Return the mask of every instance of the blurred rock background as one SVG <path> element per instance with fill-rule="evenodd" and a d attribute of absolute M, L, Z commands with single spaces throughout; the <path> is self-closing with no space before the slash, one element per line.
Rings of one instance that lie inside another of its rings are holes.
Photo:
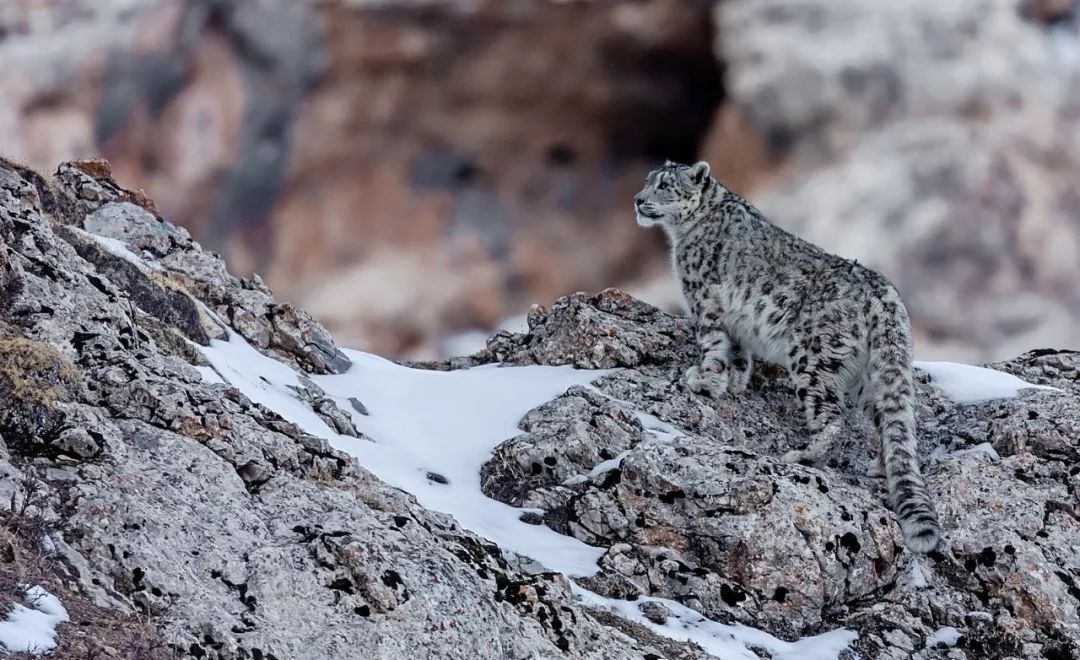
<path fill-rule="evenodd" d="M 236 274 L 259 272 L 282 298 L 308 308 L 346 344 L 400 357 L 430 357 L 467 348 L 469 339 L 566 292 L 616 285 L 673 310 L 678 304 L 661 234 L 637 230 L 629 204 L 645 173 L 659 161 L 708 159 L 718 177 L 762 207 L 774 221 L 831 250 L 880 269 L 901 288 L 914 319 L 918 355 L 972 361 L 1005 358 L 1034 347 L 1080 348 L 1080 5 L 1076 0 L 913 0 L 898 5 L 847 0 L 6 0 L 0 4 L 0 152 L 41 170 L 69 158 L 106 156 L 122 184 L 145 188 L 163 215 L 188 227 L 203 244 L 223 254 Z"/>

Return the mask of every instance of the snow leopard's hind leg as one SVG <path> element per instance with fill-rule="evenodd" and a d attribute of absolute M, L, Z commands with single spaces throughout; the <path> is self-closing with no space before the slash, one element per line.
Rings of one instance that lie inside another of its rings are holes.
<path fill-rule="evenodd" d="M 850 400 L 855 408 L 861 411 L 867 421 L 873 422 L 875 413 L 875 399 L 873 395 L 873 386 L 869 371 L 864 364 L 857 377 L 853 381 L 853 388 L 849 393 Z M 884 450 L 882 446 L 881 434 L 875 425 L 868 440 L 871 460 L 867 468 L 866 475 L 874 479 L 885 478 L 886 474 L 884 456 Z"/>
<path fill-rule="evenodd" d="M 846 394 L 850 371 L 849 363 L 853 357 L 853 350 L 840 341 L 830 345 L 819 338 L 814 342 L 797 342 L 790 354 L 791 359 L 790 368 L 792 384 L 803 412 L 811 440 L 806 448 L 789 451 L 782 458 L 787 462 L 817 465 L 831 451 L 843 427 L 843 420 L 847 410 Z M 813 350 L 824 345 L 829 346 L 829 350 Z"/>

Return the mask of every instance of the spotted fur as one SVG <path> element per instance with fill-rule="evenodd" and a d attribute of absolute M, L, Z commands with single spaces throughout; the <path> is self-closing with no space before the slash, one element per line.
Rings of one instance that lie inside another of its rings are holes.
<path fill-rule="evenodd" d="M 712 178 L 707 162 L 688 166 L 669 162 L 649 174 L 644 189 L 635 198 L 636 219 L 641 227 L 662 226 L 671 240 L 674 269 L 694 321 L 703 360 L 686 372 L 686 383 L 693 391 L 719 398 L 746 388 L 755 358 L 786 366 L 812 438 L 808 448 L 785 455 L 788 461 L 817 462 L 829 450 L 850 404 L 873 419 L 880 451 L 877 463 L 885 472 L 891 504 L 910 550 L 927 553 L 937 545 L 940 535 L 938 520 L 918 463 L 913 406 L 912 355 L 909 318 L 898 292 L 883 276 L 849 260 L 832 255 L 768 222 L 756 208 Z"/>

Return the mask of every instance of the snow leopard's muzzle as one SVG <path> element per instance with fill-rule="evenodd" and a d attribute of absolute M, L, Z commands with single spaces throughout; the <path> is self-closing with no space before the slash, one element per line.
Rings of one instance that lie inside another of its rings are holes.
<path fill-rule="evenodd" d="M 656 209 L 654 205 L 642 198 L 639 194 L 635 199 L 635 216 L 638 225 L 644 227 L 650 227 L 659 223 L 663 219 L 663 214 Z"/>

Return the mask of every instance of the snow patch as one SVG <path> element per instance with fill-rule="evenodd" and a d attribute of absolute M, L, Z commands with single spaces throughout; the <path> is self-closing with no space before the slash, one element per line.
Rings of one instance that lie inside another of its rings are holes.
<path fill-rule="evenodd" d="M 10 652 L 27 652 L 37 655 L 56 648 L 56 627 L 61 623 L 69 620 L 69 615 L 59 599 L 39 586 L 19 585 L 25 594 L 25 599 L 29 606 L 14 603 L 5 621 L 0 622 L 0 646 Z"/>
<path fill-rule="evenodd" d="M 955 647 L 958 642 L 961 635 L 957 628 L 950 626 L 946 626 L 939 629 L 926 638 L 926 648 L 930 649 L 943 646 L 948 647 Z"/>
<path fill-rule="evenodd" d="M 264 355 L 251 346 L 239 335 L 229 330 L 229 341 L 212 340 L 210 346 L 197 346 L 220 377 L 239 390 L 253 402 L 266 406 L 302 428 L 306 432 L 329 439 L 335 438 L 337 434 L 307 406 L 295 397 L 295 387 L 300 387 L 298 373 L 285 364 Z"/>
<path fill-rule="evenodd" d="M 361 464 L 384 481 L 415 496 L 424 507 L 452 515 L 464 527 L 508 550 L 534 559 L 548 569 L 574 576 L 592 576 L 604 551 L 545 527 L 520 522 L 523 510 L 486 497 L 480 489 L 480 470 L 499 444 L 521 433 L 517 425 L 526 412 L 564 393 L 571 385 L 583 385 L 608 373 L 561 367 L 535 366 L 504 368 L 493 365 L 448 372 L 413 369 L 367 353 L 345 350 L 354 365 L 346 374 L 310 377 L 344 410 L 350 412 L 356 428 L 371 440 L 339 435 L 294 396 L 293 388 L 300 384 L 295 370 L 258 352 L 238 335 L 230 332 L 230 342 L 215 341 L 200 350 L 221 376 L 255 402 L 272 409 L 307 432 L 327 439 L 335 448 L 355 456 Z M 357 397 L 370 413 L 362 416 L 347 399 Z"/>
<path fill-rule="evenodd" d="M 299 375 L 292 368 L 258 352 L 232 331 L 227 342 L 215 340 L 200 349 L 216 373 L 255 402 L 265 405 L 310 433 L 326 438 L 334 447 L 355 456 L 360 464 L 384 481 L 412 494 L 424 507 L 454 516 L 463 527 L 494 542 L 503 550 L 532 560 L 544 568 L 574 576 L 594 576 L 604 549 L 520 520 L 523 513 L 534 510 L 512 507 L 484 496 L 480 487 L 480 470 L 498 445 L 521 433 L 517 425 L 528 411 L 559 396 L 573 385 L 586 385 L 611 372 L 542 366 L 506 367 L 491 365 L 449 372 L 411 369 L 373 355 L 345 350 L 353 365 L 345 374 L 309 377 L 345 410 L 366 439 L 338 435 L 294 395 Z M 571 583 L 575 596 L 583 605 L 605 608 L 675 640 L 693 640 L 722 658 L 755 659 L 750 646 L 768 649 L 776 660 L 834 660 L 858 635 L 841 629 L 789 644 L 753 627 L 721 625 L 674 601 L 651 598 L 628 601 L 610 600 Z M 656 441 L 667 441 L 679 434 L 679 430 L 644 412 L 635 413 Z M 637 606 L 646 600 L 660 602 L 673 613 L 666 624 L 660 626 L 646 619 Z M 589 475 L 594 477 L 618 466 L 626 452 L 594 467 Z M 358 413 L 349 398 L 361 400 L 369 414 Z"/>
<path fill-rule="evenodd" d="M 207 384 L 225 384 L 225 381 L 220 377 L 215 369 L 211 366 L 194 366 L 193 368 L 201 374 L 203 382 Z"/>
<path fill-rule="evenodd" d="M 839 629 L 793 642 L 786 642 L 762 631 L 738 624 L 728 625 L 709 620 L 696 611 L 672 600 L 640 596 L 634 600 L 620 600 L 601 596 L 571 583 L 576 598 L 581 605 L 608 610 L 628 620 L 645 626 L 656 633 L 678 641 L 690 641 L 699 645 L 707 652 L 720 658 L 755 660 L 759 657 L 748 649 L 752 646 L 767 650 L 773 660 L 833 660 L 858 637 L 856 633 L 845 629 Z M 665 624 L 658 624 L 647 618 L 641 610 L 640 605 L 647 602 L 662 604 L 671 613 Z"/>
<path fill-rule="evenodd" d="M 130 250 L 125 242 L 114 238 L 102 236 L 86 231 L 76 227 L 70 227 L 82 236 L 91 239 L 99 245 L 107 252 L 113 255 L 121 258 L 131 263 L 140 269 L 144 273 L 155 269 L 143 259 Z"/>
<path fill-rule="evenodd" d="M 990 443 L 982 443 L 952 452 L 946 452 L 943 447 L 936 448 L 931 454 L 931 458 L 954 458 L 969 455 L 979 455 L 987 457 L 992 462 L 996 462 L 1000 461 L 1000 456 Z"/>
<path fill-rule="evenodd" d="M 991 369 L 964 364 L 948 362 L 931 362 L 915 361 L 914 366 L 928 373 L 932 383 L 958 404 L 972 404 L 998 399 L 1014 398 L 1024 389 L 1038 389 L 1062 392 L 1057 388 L 1029 383 L 1013 375 Z"/>
<path fill-rule="evenodd" d="M 564 481 L 564 485 L 575 485 L 587 482 L 601 475 L 619 468 L 622 461 L 632 450 L 625 450 L 611 459 L 603 461 L 592 468 L 587 474 L 581 475 L 581 474 L 570 477 Z"/>
<path fill-rule="evenodd" d="M 971 611 L 966 614 L 964 618 L 985 623 L 993 623 L 994 617 L 991 613 L 982 611 Z"/>
<path fill-rule="evenodd" d="M 663 421 L 651 414 L 640 411 L 634 410 L 635 415 L 642 424 L 646 431 L 655 438 L 660 441 L 670 442 L 683 433 L 680 430 L 672 425 Z M 633 410 L 633 406 L 627 402 L 622 402 L 629 408 Z"/>
<path fill-rule="evenodd" d="M 371 413 L 366 416 L 353 412 L 355 427 L 375 442 L 367 442 L 340 436 L 331 439 L 332 445 L 357 457 L 362 465 L 387 482 L 414 495 L 426 508 L 453 515 L 462 526 L 513 552 L 530 557 L 549 569 L 575 576 L 590 576 L 597 572 L 596 561 L 605 551 L 544 527 L 520 522 L 522 510 L 486 497 L 480 489 L 480 470 L 499 444 L 521 433 L 517 425 L 526 412 L 564 393 L 570 386 L 586 384 L 608 372 L 576 370 L 570 367 L 529 366 L 508 368 L 491 365 L 449 372 L 412 369 L 369 354 L 345 350 L 354 366 L 345 374 L 311 378 L 341 405 L 350 397 L 357 397 Z"/>

